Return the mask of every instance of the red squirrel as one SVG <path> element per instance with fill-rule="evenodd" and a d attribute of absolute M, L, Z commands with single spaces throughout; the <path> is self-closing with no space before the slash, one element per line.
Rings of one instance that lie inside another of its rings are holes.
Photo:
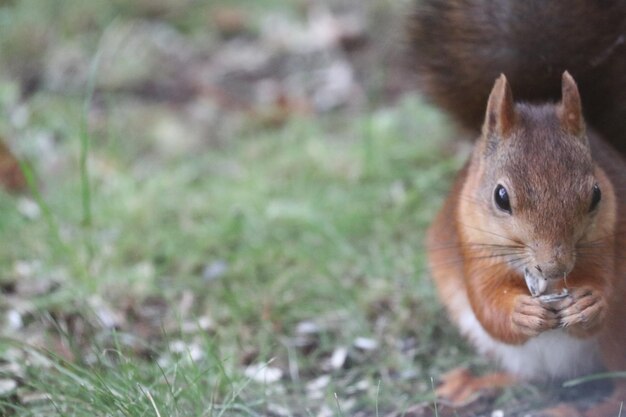
<path fill-rule="evenodd" d="M 481 353 L 500 363 L 505 373 L 471 380 L 466 374 L 456 374 L 465 382 L 444 384 L 439 394 L 461 402 L 474 387 L 517 380 L 561 380 L 603 371 L 626 372 L 626 161 L 623 157 L 626 151 L 626 1 L 540 0 L 420 0 L 411 21 L 410 36 L 422 92 L 478 138 L 468 163 L 461 170 L 443 206 L 427 233 L 427 249 L 430 267 L 440 298 L 454 323 Z M 613 394 L 585 411 L 564 405 L 545 412 L 552 415 L 604 417 L 617 415 L 626 397 L 626 379 L 615 378 Z"/>

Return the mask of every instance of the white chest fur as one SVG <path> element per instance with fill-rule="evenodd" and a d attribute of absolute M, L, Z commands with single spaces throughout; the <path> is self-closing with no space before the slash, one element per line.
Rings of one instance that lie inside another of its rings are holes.
<path fill-rule="evenodd" d="M 589 373 L 599 368 L 599 351 L 596 339 L 578 339 L 570 336 L 562 330 L 554 330 L 546 332 L 530 340 L 522 345 L 511 345 L 503 343 L 494 339 L 486 332 L 477 319 L 466 299 L 457 301 L 465 304 L 465 308 L 457 310 L 461 313 L 457 318 L 461 331 L 476 347 L 483 354 L 494 359 L 507 371 L 522 379 L 538 380 L 565 379 Z"/>

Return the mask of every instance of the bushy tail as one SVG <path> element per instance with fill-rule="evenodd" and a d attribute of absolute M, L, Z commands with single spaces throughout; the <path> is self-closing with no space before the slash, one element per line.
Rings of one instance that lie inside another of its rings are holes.
<path fill-rule="evenodd" d="M 626 155 L 626 0 L 418 0 L 409 28 L 411 46 L 415 53 L 415 66 L 421 81 L 420 86 L 425 95 L 466 127 L 475 130 L 480 129 L 489 92 L 495 80 L 501 72 L 506 75 L 518 100 L 535 102 L 560 100 L 560 79 L 563 71 L 568 70 L 574 77 L 580 88 L 586 120 L 610 142 Z"/>

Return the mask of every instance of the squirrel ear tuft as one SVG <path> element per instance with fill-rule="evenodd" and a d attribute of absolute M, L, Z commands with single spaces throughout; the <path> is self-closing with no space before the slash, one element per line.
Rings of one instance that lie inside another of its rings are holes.
<path fill-rule="evenodd" d="M 489 96 L 483 129 L 484 134 L 488 136 L 495 135 L 499 137 L 507 137 L 515 125 L 516 120 L 516 116 L 512 92 L 505 75 L 501 74 L 499 78 L 496 80 Z"/>
<path fill-rule="evenodd" d="M 585 131 L 584 117 L 583 119 L 581 100 L 577 85 L 573 78 L 568 71 L 565 71 L 562 76 L 562 97 L 561 102 L 558 108 L 558 115 L 562 125 L 566 131 L 575 136 L 583 136 Z"/>

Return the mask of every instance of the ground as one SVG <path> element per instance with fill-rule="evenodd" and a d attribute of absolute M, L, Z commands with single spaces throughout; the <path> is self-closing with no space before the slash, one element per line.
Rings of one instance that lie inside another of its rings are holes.
<path fill-rule="evenodd" d="M 449 121 L 419 100 L 402 45 L 402 24 L 409 2 L 340 0 L 329 2 L 146 0 L 128 1 L 38 0 L 0 0 L 0 134 L 8 148 L 1 149 L 0 174 L 4 165 L 20 178 L 0 194 L 0 415 L 127 416 L 334 416 L 434 415 L 433 388 L 444 372 L 461 364 L 482 372 L 490 366 L 471 351 L 448 322 L 428 278 L 423 251 L 423 236 L 469 146 L 454 139 Z M 509 416 L 553 400 L 561 393 L 525 385 L 480 400 L 461 415 L 487 415 L 504 409 Z M 17 166 L 8 149 L 22 161 Z"/>

